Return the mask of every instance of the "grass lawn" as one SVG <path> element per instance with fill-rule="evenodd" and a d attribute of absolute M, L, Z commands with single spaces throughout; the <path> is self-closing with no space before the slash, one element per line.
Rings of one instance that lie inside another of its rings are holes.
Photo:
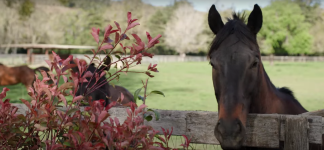
<path fill-rule="evenodd" d="M 157 90 L 164 92 L 165 96 L 157 95 L 148 96 L 147 105 L 151 108 L 175 110 L 198 110 L 217 111 L 217 103 L 214 94 L 211 76 L 211 68 L 207 62 L 185 62 L 183 63 L 159 63 L 158 66 L 159 73 L 154 73 L 155 77 L 149 79 L 148 91 Z M 274 66 L 270 66 L 268 62 L 264 62 L 265 68 L 273 83 L 279 87 L 286 86 L 295 92 L 295 96 L 306 109 L 310 111 L 324 108 L 324 62 L 290 63 L 282 63 L 276 62 Z M 134 91 L 142 86 L 141 79 L 145 80 L 148 77 L 144 74 L 139 74 L 129 73 L 128 75 L 122 74 L 120 82 L 114 81 L 113 83 L 123 86 L 133 93 Z M 10 90 L 6 96 L 16 103 L 20 103 L 19 97 L 29 100 L 26 89 L 22 84 L 17 84 L 19 85 L 7 86 Z M 141 65 L 134 70 L 142 71 L 146 70 L 148 65 L 146 63 Z M 4 86 L 0 86 L 1 90 Z"/>

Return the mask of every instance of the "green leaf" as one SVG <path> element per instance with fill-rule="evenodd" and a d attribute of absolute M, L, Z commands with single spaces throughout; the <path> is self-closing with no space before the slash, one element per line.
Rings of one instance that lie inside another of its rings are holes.
<path fill-rule="evenodd" d="M 143 97 L 139 95 L 138 94 L 138 99 L 144 101 L 144 97 Z"/>
<path fill-rule="evenodd" d="M 44 127 L 47 127 L 47 122 L 41 122 L 40 125 Z"/>
<path fill-rule="evenodd" d="M 160 118 L 160 113 L 155 110 L 151 109 L 146 110 L 149 111 L 150 111 L 154 112 L 156 120 L 157 122 Z"/>
<path fill-rule="evenodd" d="M 66 141 L 66 142 L 63 143 L 63 145 L 71 147 L 71 143 L 70 143 Z"/>
<path fill-rule="evenodd" d="M 140 88 L 136 90 L 134 94 L 134 101 L 135 99 L 135 102 L 138 97 L 139 93 L 140 93 L 142 88 Z"/>
<path fill-rule="evenodd" d="M 145 120 L 150 121 L 154 118 L 149 114 L 144 114 L 144 116 Z"/>
<path fill-rule="evenodd" d="M 121 55 L 115 55 L 116 59 L 117 57 L 119 61 L 121 57 L 119 56 Z"/>
<path fill-rule="evenodd" d="M 110 83 L 113 87 L 114 88 L 115 88 L 115 84 L 114 83 Z"/>
<path fill-rule="evenodd" d="M 153 92 L 152 90 L 150 94 L 156 94 L 163 95 L 165 97 L 164 93 L 160 91 L 154 90 Z"/>
<path fill-rule="evenodd" d="M 97 57 L 94 57 L 94 59 L 100 60 L 99 57 L 95 56 Z"/>
<path fill-rule="evenodd" d="M 80 109 L 74 108 L 70 109 L 67 113 L 67 115 L 69 115 L 79 110 Z"/>
<path fill-rule="evenodd" d="M 109 77 L 108 77 L 109 79 L 112 75 L 109 71 L 108 73 Z"/>

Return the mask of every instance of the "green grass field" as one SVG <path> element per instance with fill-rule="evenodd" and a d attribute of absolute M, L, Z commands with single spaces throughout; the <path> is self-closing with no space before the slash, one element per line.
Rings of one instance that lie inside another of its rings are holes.
<path fill-rule="evenodd" d="M 174 110 L 196 110 L 217 111 L 217 103 L 214 94 L 211 76 L 211 68 L 207 62 L 186 62 L 184 63 L 162 63 L 158 64 L 159 73 L 154 73 L 155 77 L 149 79 L 148 91 L 157 90 L 164 92 L 165 96 L 157 95 L 148 96 L 147 105 L 151 108 Z M 324 108 L 324 62 L 290 63 L 281 63 L 277 62 L 274 66 L 270 66 L 268 62 L 264 63 L 267 72 L 271 80 L 277 87 L 286 86 L 290 88 L 295 94 L 295 96 L 306 109 L 310 111 Z M 141 80 L 144 80 L 148 77 L 144 74 L 127 73 L 129 75 L 122 74 L 119 82 L 115 81 L 113 83 L 117 85 L 122 85 L 134 94 L 134 91 L 142 86 Z M 13 102 L 18 103 L 20 102 L 19 98 L 29 99 L 26 89 L 22 84 L 17 84 L 19 85 L 7 86 L 10 90 L 7 95 Z M 143 64 L 136 68 L 137 71 L 146 70 L 148 64 Z M 0 86 L 1 90 L 4 86 Z M 142 103 L 138 101 L 139 104 Z"/>

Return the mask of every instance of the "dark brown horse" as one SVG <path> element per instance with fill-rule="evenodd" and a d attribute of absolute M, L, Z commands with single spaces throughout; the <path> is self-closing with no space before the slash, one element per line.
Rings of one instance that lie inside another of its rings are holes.
<path fill-rule="evenodd" d="M 23 66 L 8 67 L 0 63 L 0 86 L 14 85 L 17 84 L 21 83 L 24 84 L 28 91 L 29 86 L 30 87 L 32 87 L 32 85 L 35 79 L 35 71 L 39 71 L 43 70 L 46 72 L 50 71 L 49 70 L 48 68 L 42 66 L 35 69 L 32 69 L 25 65 Z"/>
<path fill-rule="evenodd" d="M 208 19 L 209 26 L 213 33 L 217 35 L 214 39 L 211 45 L 208 56 L 212 67 L 212 76 L 215 94 L 218 104 L 218 108 L 219 116 L 217 125 L 215 127 L 214 133 L 221 145 L 222 149 L 254 149 L 252 148 L 243 148 L 242 146 L 245 136 L 247 113 L 269 114 L 273 113 L 282 114 L 300 114 L 308 111 L 294 98 L 292 91 L 287 88 L 276 88 L 271 81 L 264 69 L 256 36 L 262 26 L 263 20 L 262 12 L 257 3 L 249 16 L 246 25 L 244 15 L 240 17 L 240 14 L 233 14 L 233 19 L 229 19 L 226 24 L 223 23 L 220 15 L 213 4 L 209 10 Z"/>
<path fill-rule="evenodd" d="M 121 86 L 116 86 L 114 87 L 107 82 L 105 77 L 100 78 L 98 82 L 96 83 L 104 83 L 102 86 L 90 92 L 89 93 L 90 88 L 88 88 L 95 84 L 95 78 L 92 79 L 92 81 L 90 77 L 86 80 L 90 81 L 89 85 L 87 88 L 88 83 L 88 82 L 80 84 L 79 83 L 79 88 L 76 94 L 77 95 L 83 95 L 87 97 L 91 96 L 92 100 L 98 100 L 102 99 L 105 100 L 105 105 L 107 105 L 111 102 L 116 101 L 121 97 L 121 93 L 123 93 L 124 97 L 123 101 L 119 104 L 117 105 L 122 105 L 132 101 L 133 102 L 134 102 L 134 98 L 133 96 L 128 90 Z M 109 71 L 110 67 L 109 64 L 112 62 L 108 56 L 107 59 L 104 60 L 104 64 L 109 66 L 105 67 L 103 66 L 99 66 L 97 70 L 94 63 L 93 65 L 93 63 L 89 65 L 87 71 L 89 71 L 93 73 L 95 72 L 99 74 L 103 71 Z M 72 68 L 73 73 L 74 72 L 79 72 L 78 68 L 76 67 Z M 76 63 L 72 61 L 71 63 Z M 80 60 L 83 61 L 85 60 Z"/>

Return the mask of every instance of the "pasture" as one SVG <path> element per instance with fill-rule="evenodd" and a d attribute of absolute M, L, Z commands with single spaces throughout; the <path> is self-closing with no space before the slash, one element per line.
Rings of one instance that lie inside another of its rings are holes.
<path fill-rule="evenodd" d="M 157 67 L 160 72 L 152 74 L 156 77 L 149 79 L 148 91 L 157 90 L 164 92 L 165 96 L 157 95 L 152 95 L 148 97 L 147 104 L 150 108 L 172 110 L 196 110 L 217 111 L 217 103 L 214 94 L 211 76 L 211 68 L 208 62 L 193 62 L 173 63 L 159 63 Z M 324 108 L 324 62 L 318 62 L 292 63 L 284 62 L 286 63 L 275 62 L 273 66 L 269 66 L 269 62 L 264 62 L 265 68 L 272 82 L 278 87 L 285 86 L 290 88 L 295 94 L 295 96 L 299 101 L 308 111 L 312 111 Z M 132 75 L 121 74 L 121 78 L 120 81 L 113 81 L 114 84 L 123 86 L 129 90 L 132 94 L 138 88 L 142 87 L 141 79 L 145 80 L 148 77 L 144 74 L 136 74 L 132 73 Z M 11 102 L 20 103 L 20 97 L 29 100 L 29 97 L 25 88 L 22 84 L 17 84 L 19 85 L 7 86 L 11 91 L 8 92 L 7 97 L 11 99 Z M 132 70 L 137 71 L 146 71 L 148 64 L 142 64 Z M 140 104 L 142 102 L 138 101 L 136 102 Z M 111 72 L 115 72 L 112 68 Z M 0 86 L 1 90 L 4 86 Z M 141 93 L 143 94 L 143 89 Z"/>

